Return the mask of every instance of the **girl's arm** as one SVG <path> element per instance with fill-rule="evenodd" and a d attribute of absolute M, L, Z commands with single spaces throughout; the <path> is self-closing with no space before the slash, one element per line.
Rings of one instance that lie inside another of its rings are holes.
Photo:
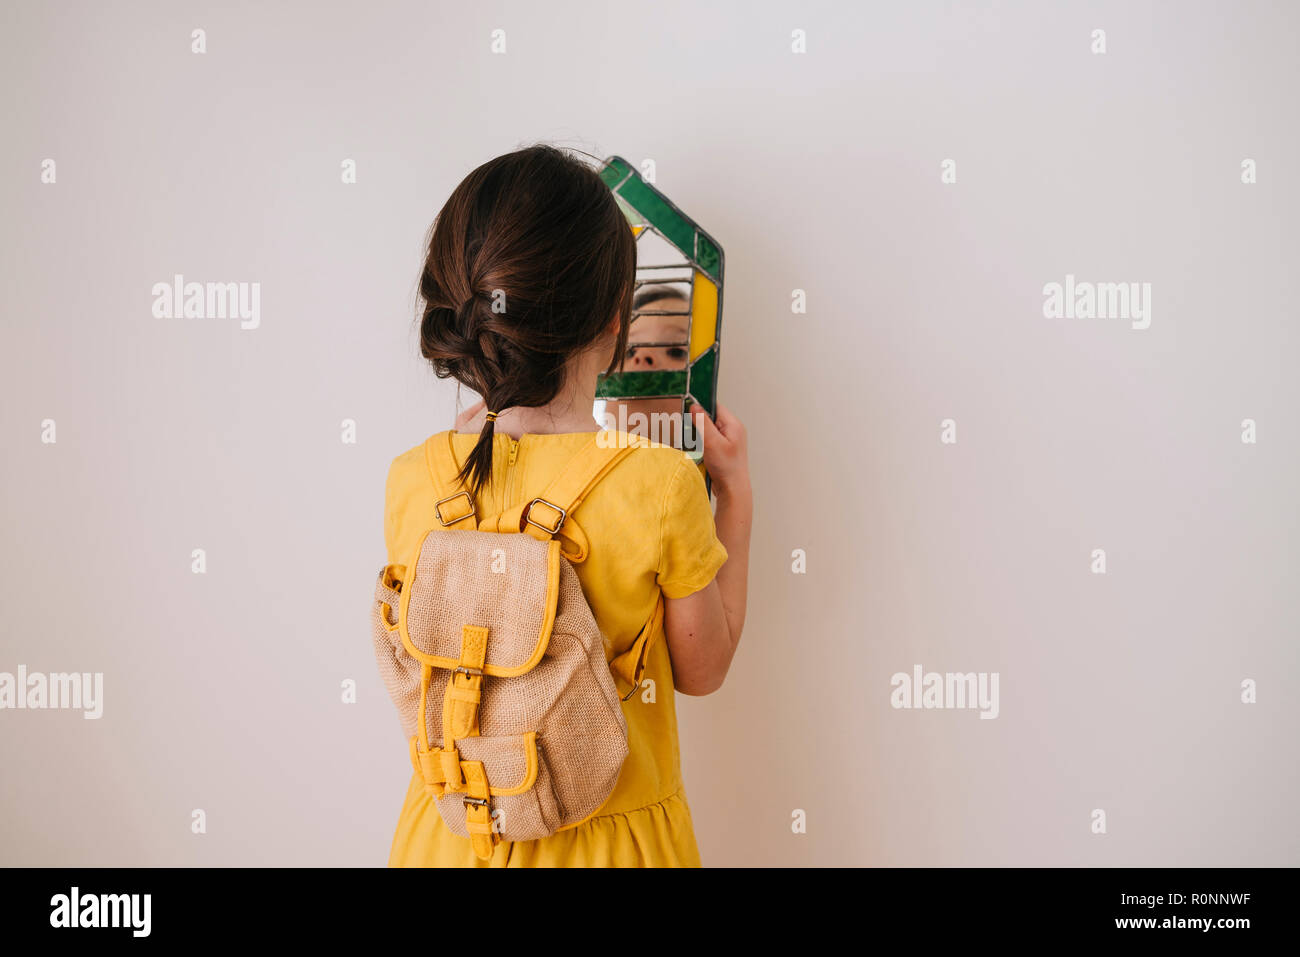
<path fill-rule="evenodd" d="M 729 556 L 709 586 L 681 599 L 665 599 L 665 628 L 676 690 L 692 695 L 710 694 L 722 685 L 741 636 L 746 613 L 748 560 L 753 508 L 747 461 L 746 433 L 743 424 L 720 404 L 716 425 L 698 405 L 694 407 L 696 426 L 703 438 L 704 461 L 716 492 L 717 506 L 714 518 L 718 537 Z"/>

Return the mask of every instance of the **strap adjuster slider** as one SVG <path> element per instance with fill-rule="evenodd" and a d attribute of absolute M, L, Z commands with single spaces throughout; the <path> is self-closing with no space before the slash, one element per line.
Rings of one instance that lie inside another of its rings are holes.
<path fill-rule="evenodd" d="M 442 526 L 447 527 L 473 515 L 474 511 L 473 502 L 467 491 L 463 490 L 442 499 L 435 503 L 435 513 Z M 441 508 L 443 504 L 464 496 L 469 510 L 463 514 L 451 519 L 444 518 Z"/>
<path fill-rule="evenodd" d="M 526 522 L 552 535 L 557 534 L 567 518 L 567 510 L 539 497 L 531 501 L 523 513 Z M 558 512 L 558 519 L 552 528 L 532 519 L 531 514 L 532 507 L 540 503 Z"/>

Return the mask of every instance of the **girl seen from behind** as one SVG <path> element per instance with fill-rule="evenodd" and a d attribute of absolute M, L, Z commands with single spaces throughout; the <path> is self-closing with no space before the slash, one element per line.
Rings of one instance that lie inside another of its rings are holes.
<path fill-rule="evenodd" d="M 447 432 L 440 432 L 393 460 L 386 488 L 385 534 L 389 563 L 402 561 L 437 522 L 431 448 L 449 442 L 455 465 L 478 515 L 495 515 L 536 498 L 598 432 L 593 406 L 598 376 L 620 367 L 627 351 L 636 263 L 635 240 L 611 193 L 590 166 L 550 146 L 531 146 L 489 161 L 465 177 L 436 218 L 421 279 L 421 352 L 441 378 L 453 378 L 482 398 Z M 612 660 L 627 652 L 650 621 L 662 621 L 645 644 L 642 681 L 621 707 L 627 724 L 628 754 L 609 799 L 589 819 L 536 841 L 501 841 L 486 862 L 477 858 L 468 840 L 450 832 L 418 772 L 412 775 L 388 859 L 391 866 L 693 866 L 701 863 L 680 770 L 674 691 L 703 696 L 720 688 L 738 644 L 745 616 L 747 570 L 752 504 L 743 425 L 722 406 L 714 423 L 697 407 L 695 417 L 718 505 L 712 513 L 701 472 L 681 451 L 616 434 L 602 439 L 636 444 L 583 498 L 573 517 L 585 535 L 586 558 L 573 566 Z"/>

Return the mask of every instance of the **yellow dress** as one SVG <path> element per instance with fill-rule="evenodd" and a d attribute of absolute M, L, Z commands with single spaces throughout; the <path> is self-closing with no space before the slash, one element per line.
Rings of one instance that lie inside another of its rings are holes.
<path fill-rule="evenodd" d="M 448 831 L 418 772 L 412 774 L 391 847 L 389 866 L 700 866 L 699 856 L 681 775 L 671 665 L 666 642 L 661 634 L 650 649 L 641 689 L 622 705 L 628 726 L 629 753 L 611 797 L 593 818 L 539 841 L 499 843 L 489 861 L 478 861 L 469 841 Z M 574 514 L 589 542 L 589 557 L 574 566 L 600 629 L 610 641 L 610 659 L 626 651 L 654 612 L 659 594 L 678 599 L 708 586 L 728 555 L 717 537 L 702 475 L 681 451 L 653 444 L 634 449 L 601 480 Z M 476 499 L 476 513 L 483 518 L 538 496 L 594 433 L 495 435 L 492 478 Z M 389 564 L 405 560 L 436 521 L 434 511 L 436 485 L 431 473 L 430 444 L 446 434 L 441 432 L 394 459 L 386 487 L 385 533 Z M 457 463 L 465 461 L 478 435 L 455 433 L 452 442 Z M 407 741 L 394 735 L 393 747 L 406 751 Z"/>

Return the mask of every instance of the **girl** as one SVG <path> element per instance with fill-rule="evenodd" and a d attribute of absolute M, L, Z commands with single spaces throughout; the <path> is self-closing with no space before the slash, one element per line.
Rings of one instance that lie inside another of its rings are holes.
<path fill-rule="evenodd" d="M 636 261 L 634 236 L 609 190 L 590 166 L 551 147 L 535 146 L 499 157 L 474 170 L 455 190 L 436 219 L 421 280 L 421 350 L 439 377 L 452 377 L 484 399 L 459 418 L 452 439 L 455 456 L 480 516 L 535 498 L 597 429 L 593 408 L 597 377 L 620 367 L 627 350 Z M 681 777 L 673 692 L 706 695 L 720 688 L 739 641 L 745 615 L 748 553 L 752 507 L 744 428 L 736 417 L 720 407 L 716 424 L 696 406 L 694 412 L 717 498 L 716 521 L 698 468 L 678 449 L 643 443 L 620 461 L 589 494 L 576 514 L 589 541 L 589 558 L 574 566 L 612 658 L 628 649 L 664 595 L 664 635 L 650 649 L 644 677 L 654 682 L 623 703 L 630 749 L 613 794 L 594 817 L 539 841 L 498 843 L 490 861 L 480 863 L 467 840 L 449 832 L 418 774 L 413 774 L 391 848 L 390 866 L 699 866 L 699 856 Z M 436 520 L 425 447 L 441 433 L 394 459 L 387 480 L 385 531 L 390 564 L 407 555 Z"/>

